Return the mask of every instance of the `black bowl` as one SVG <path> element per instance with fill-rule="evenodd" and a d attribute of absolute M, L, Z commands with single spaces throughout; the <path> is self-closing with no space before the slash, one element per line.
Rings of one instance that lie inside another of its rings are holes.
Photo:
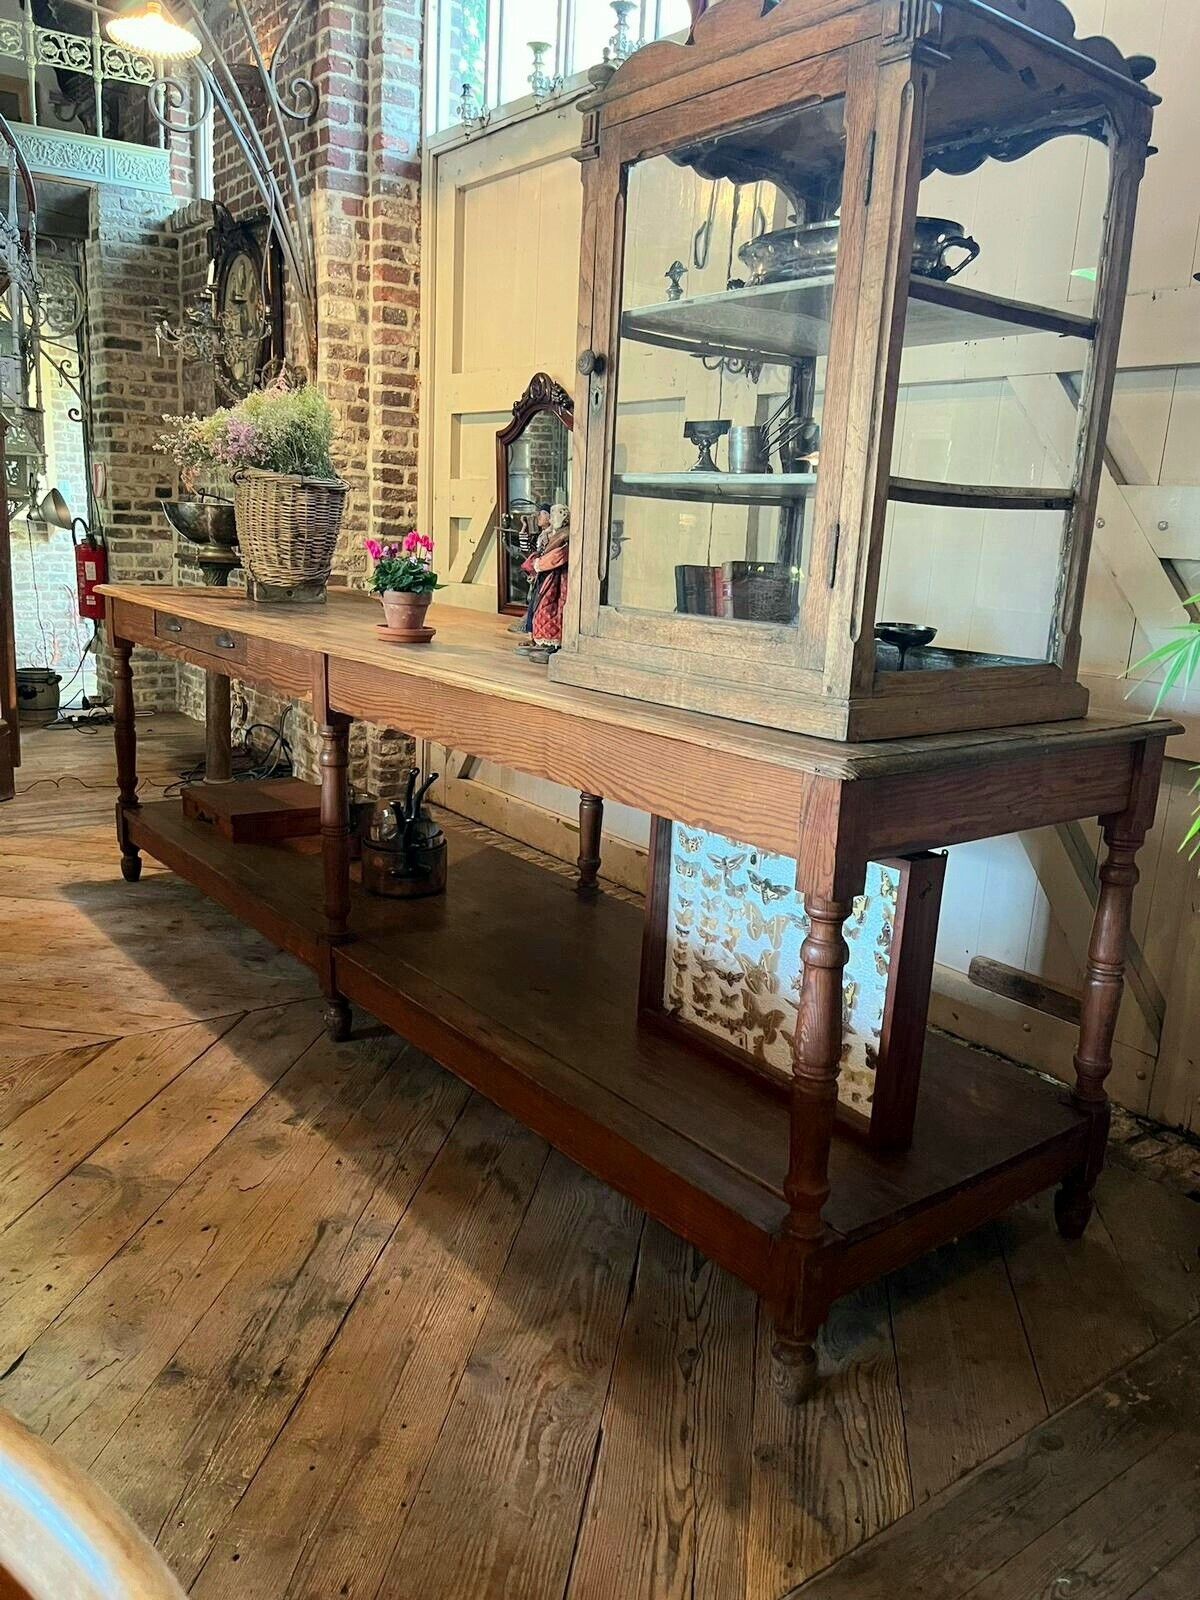
<path fill-rule="evenodd" d="M 893 646 L 899 651 L 902 665 L 907 654 L 911 649 L 926 646 L 933 641 L 937 633 L 937 627 L 922 625 L 911 622 L 880 622 L 875 625 L 875 635 L 877 639 Z"/>

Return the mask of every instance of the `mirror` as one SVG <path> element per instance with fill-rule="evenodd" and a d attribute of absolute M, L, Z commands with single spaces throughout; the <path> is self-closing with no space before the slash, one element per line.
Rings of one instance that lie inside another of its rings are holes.
<path fill-rule="evenodd" d="M 565 390 L 545 373 L 535 373 L 523 395 L 514 403 L 512 420 L 497 433 L 498 611 L 519 616 L 525 612 L 530 596 L 530 580 L 523 569 L 536 537 L 539 512 L 557 504 L 570 505 L 572 400 Z"/>

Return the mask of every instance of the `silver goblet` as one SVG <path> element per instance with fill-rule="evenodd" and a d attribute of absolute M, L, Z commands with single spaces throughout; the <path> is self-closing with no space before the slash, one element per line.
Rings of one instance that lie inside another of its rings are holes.
<path fill-rule="evenodd" d="M 694 472 L 716 473 L 720 471 L 712 457 L 712 449 L 723 436 L 729 432 L 732 423 L 728 419 L 685 421 L 684 437 L 699 450 L 699 459 L 690 470 Z"/>

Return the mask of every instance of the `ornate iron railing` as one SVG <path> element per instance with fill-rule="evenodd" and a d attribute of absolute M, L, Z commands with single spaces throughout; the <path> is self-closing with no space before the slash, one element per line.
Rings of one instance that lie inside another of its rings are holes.
<path fill-rule="evenodd" d="M 19 20 L 0 19 L 0 57 L 21 62 L 25 70 L 28 102 L 26 122 L 39 125 L 38 69 L 53 68 L 58 84 L 51 97 L 56 122 L 64 124 L 79 120 L 88 134 L 116 137 L 117 127 L 106 127 L 105 84 L 118 84 L 150 87 L 158 75 L 154 63 L 109 41 L 103 34 L 103 23 L 110 10 L 89 0 L 71 0 L 71 10 L 79 15 L 86 32 L 43 27 L 35 22 L 29 0 L 25 0 Z"/>

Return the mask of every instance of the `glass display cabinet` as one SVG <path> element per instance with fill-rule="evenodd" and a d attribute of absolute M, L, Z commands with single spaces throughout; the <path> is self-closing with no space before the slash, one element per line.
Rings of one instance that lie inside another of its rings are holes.
<path fill-rule="evenodd" d="M 699 17 L 688 43 L 658 42 L 634 54 L 585 102 L 583 220 L 572 571 L 562 649 L 549 664 L 555 680 L 834 739 L 869 740 L 1075 718 L 1088 708 L 1078 677 L 1081 611 L 1137 203 L 1156 97 L 1141 81 L 1153 67 L 1102 39 L 1080 39 L 1058 0 L 723 0 Z M 1054 375 L 1049 397 L 1027 374 Z"/>

